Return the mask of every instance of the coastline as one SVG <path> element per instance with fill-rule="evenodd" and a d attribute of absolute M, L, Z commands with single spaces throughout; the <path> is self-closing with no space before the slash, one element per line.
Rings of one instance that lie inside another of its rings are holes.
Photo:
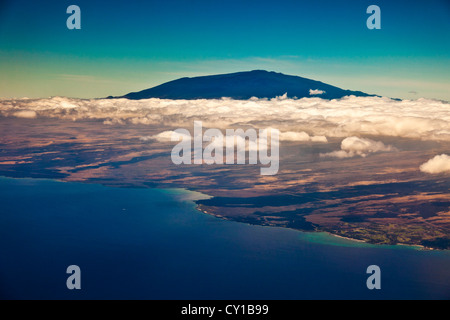
<path fill-rule="evenodd" d="M 322 230 L 312 231 L 306 231 L 298 229 L 286 227 L 267 224 L 254 224 L 246 222 L 243 222 L 226 217 L 216 213 L 209 212 L 205 209 L 196 204 L 195 209 L 203 213 L 223 220 L 236 222 L 239 223 L 244 223 L 252 225 L 257 225 L 263 227 L 271 227 L 287 229 L 294 230 L 306 234 L 326 234 L 330 236 L 352 242 L 356 245 L 357 244 L 364 244 L 369 246 L 378 247 L 378 248 L 383 247 L 390 246 L 398 248 L 400 246 L 409 249 L 421 251 L 437 251 L 450 252 L 450 250 L 423 246 L 424 245 L 404 243 L 386 244 L 372 243 L 368 241 L 364 240 L 347 237 Z M 335 243 L 338 245 L 340 243 Z"/>
<path fill-rule="evenodd" d="M 177 196 L 180 201 L 187 201 L 191 202 L 196 210 L 208 215 L 224 220 L 261 226 L 264 227 L 272 227 L 294 230 L 306 234 L 318 234 L 323 233 L 334 237 L 352 242 L 355 244 L 364 244 L 376 247 L 391 246 L 400 246 L 410 248 L 415 250 L 432 251 L 437 251 L 450 252 L 450 249 L 445 249 L 430 247 L 418 244 L 403 243 L 385 244 L 373 243 L 369 241 L 347 237 L 323 230 L 307 231 L 289 227 L 266 224 L 251 223 L 237 220 L 215 213 L 210 212 L 205 209 L 200 207 L 197 203 L 197 200 L 208 199 L 214 197 L 205 193 L 204 193 L 183 188 L 148 188 L 150 189 L 154 189 Z M 2 175 L 0 179 L 13 179 L 28 180 L 32 181 L 36 180 L 41 181 L 53 181 L 63 183 L 78 183 L 90 185 L 100 185 L 105 187 L 116 188 L 109 186 L 99 183 L 89 183 L 73 181 L 67 181 L 63 179 L 51 178 L 13 177 L 4 176 Z"/>

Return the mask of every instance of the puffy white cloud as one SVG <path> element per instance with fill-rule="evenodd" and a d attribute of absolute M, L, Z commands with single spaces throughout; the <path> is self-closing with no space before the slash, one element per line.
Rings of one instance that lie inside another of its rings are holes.
<path fill-rule="evenodd" d="M 436 174 L 446 172 L 450 172 L 450 156 L 449 156 L 445 154 L 441 154 L 436 156 L 420 166 L 420 171 L 427 173 L 434 174 Z"/>
<path fill-rule="evenodd" d="M 310 95 L 321 95 L 321 94 L 325 93 L 325 91 L 317 89 L 310 89 L 309 92 Z"/>
<path fill-rule="evenodd" d="M 156 126 L 163 124 L 172 128 L 191 128 L 194 120 L 202 121 L 205 127 L 222 129 L 231 128 L 266 128 L 271 126 L 280 130 L 286 140 L 301 141 L 307 137 L 303 132 L 310 136 L 310 141 L 316 142 L 320 140 L 324 142 L 326 138 L 343 138 L 353 136 L 383 136 L 400 137 L 423 140 L 450 141 L 450 105 L 446 102 L 424 99 L 396 101 L 388 98 L 372 97 L 357 97 L 351 96 L 336 100 L 326 100 L 316 97 L 297 99 L 291 99 L 284 96 L 274 99 L 260 99 L 254 98 L 247 100 L 219 99 L 179 100 L 155 99 L 138 100 L 116 99 L 75 99 L 56 97 L 45 99 L 20 99 L 0 100 L 0 116 L 33 115 L 40 117 L 52 117 L 70 120 L 96 119 L 106 124 L 140 124 Z"/>
<path fill-rule="evenodd" d="M 286 100 L 288 99 L 287 92 L 285 92 L 282 96 L 278 96 L 274 98 L 271 99 L 271 101 L 279 101 Z M 256 100 L 253 101 L 258 101 L 258 99 L 257 97 Z M 265 98 L 264 100 L 266 100 Z"/>
<path fill-rule="evenodd" d="M 290 131 L 286 132 L 281 132 L 279 137 L 281 141 L 310 141 L 311 137 L 305 132 L 295 132 Z"/>
<path fill-rule="evenodd" d="M 20 118 L 36 118 L 37 116 L 36 112 L 35 111 L 25 110 L 21 110 L 23 111 L 18 111 L 13 113 L 13 116 Z"/>
<path fill-rule="evenodd" d="M 361 138 L 353 136 L 345 139 L 341 142 L 341 150 L 328 153 L 320 154 L 321 157 L 328 157 L 347 158 L 357 156 L 366 157 L 370 153 L 395 151 L 396 149 L 390 145 L 386 146 L 383 142 L 379 141 L 375 141 L 370 139 L 365 138 Z"/>
<path fill-rule="evenodd" d="M 306 141 L 319 142 L 328 142 L 327 138 L 324 136 L 311 136 L 307 133 L 303 131 L 301 132 L 296 132 L 288 131 L 286 132 L 280 132 L 279 136 L 279 140 L 282 141 L 303 141 L 308 142 Z"/>
<path fill-rule="evenodd" d="M 370 139 L 356 137 L 352 136 L 354 137 L 349 137 L 345 139 L 341 142 L 341 149 L 348 152 L 354 152 L 358 154 L 385 151 L 392 151 L 395 149 L 391 146 L 387 146 L 383 143 L 379 141 L 375 141 Z"/>
<path fill-rule="evenodd" d="M 180 133 L 173 131 L 165 131 L 156 135 L 150 136 L 144 136 L 139 139 L 144 142 L 155 140 L 161 142 L 168 142 L 172 141 L 172 137 L 176 142 L 177 139 L 190 140 L 193 138 L 189 135 Z"/>

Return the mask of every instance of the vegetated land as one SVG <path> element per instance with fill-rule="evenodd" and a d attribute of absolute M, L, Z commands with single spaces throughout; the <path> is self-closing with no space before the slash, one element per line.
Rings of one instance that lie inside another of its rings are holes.
<path fill-rule="evenodd" d="M 399 192 L 408 192 L 409 183 L 405 185 L 399 184 L 379 185 L 351 191 L 362 194 L 374 193 L 363 198 L 350 197 L 349 191 L 341 190 L 341 196 L 337 201 L 335 192 L 314 193 L 292 196 L 267 196 L 263 198 L 214 198 L 197 201 L 199 210 L 223 218 L 253 224 L 284 227 L 305 231 L 324 231 L 339 236 L 375 244 L 402 244 L 417 245 L 437 249 L 448 249 L 450 244 L 449 231 L 449 220 L 450 194 L 431 195 L 399 196 Z M 379 191 L 384 189 L 392 191 L 399 187 L 398 193 L 384 196 L 379 196 Z M 281 206 L 266 206 L 267 203 L 283 203 Z M 276 211 L 294 207 L 298 209 L 287 211 Z M 439 188 L 440 184 L 434 181 L 434 187 Z M 397 202 L 394 206 L 389 202 Z"/>

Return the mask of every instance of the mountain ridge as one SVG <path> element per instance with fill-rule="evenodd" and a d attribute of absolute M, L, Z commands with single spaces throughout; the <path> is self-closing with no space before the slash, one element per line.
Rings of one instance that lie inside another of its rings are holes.
<path fill-rule="evenodd" d="M 359 91 L 347 90 L 315 80 L 292 75 L 288 75 L 272 71 L 258 70 L 231 73 L 193 77 L 185 77 L 170 81 L 150 88 L 116 97 L 109 96 L 108 98 L 126 98 L 132 100 L 136 100 L 153 98 L 170 99 L 184 99 L 188 100 L 199 99 L 219 99 L 225 97 L 240 100 L 246 100 L 253 97 L 260 98 L 273 98 L 286 94 L 290 98 L 319 97 L 325 99 L 338 99 L 348 95 L 361 96 L 377 96 Z"/>

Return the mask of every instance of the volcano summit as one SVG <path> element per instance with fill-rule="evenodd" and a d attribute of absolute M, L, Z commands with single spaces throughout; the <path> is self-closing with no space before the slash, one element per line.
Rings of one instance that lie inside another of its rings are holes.
<path fill-rule="evenodd" d="M 175 80 L 147 89 L 137 92 L 133 92 L 116 98 L 125 98 L 135 100 L 154 98 L 169 99 L 185 99 L 189 100 L 198 99 L 219 99 L 223 97 L 227 97 L 239 100 L 246 100 L 253 97 L 262 98 L 273 98 L 284 95 L 286 92 L 289 98 L 319 97 L 325 99 L 337 99 L 347 96 L 352 95 L 360 97 L 371 96 L 375 96 L 359 91 L 346 90 L 327 84 L 306 78 L 261 70 L 250 71 L 188 78 L 186 77 Z"/>

